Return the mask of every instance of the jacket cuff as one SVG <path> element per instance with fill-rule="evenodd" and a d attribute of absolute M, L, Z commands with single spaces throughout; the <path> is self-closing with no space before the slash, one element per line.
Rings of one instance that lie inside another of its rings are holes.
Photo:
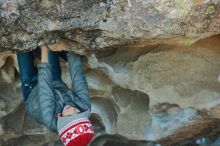
<path fill-rule="evenodd" d="M 36 66 L 39 68 L 47 68 L 51 70 L 52 70 L 52 66 L 48 63 L 44 62 L 42 62 Z"/>
<path fill-rule="evenodd" d="M 38 64 L 37 68 L 38 66 L 38 81 L 43 79 L 44 80 L 52 81 L 53 76 L 52 73 L 52 66 L 48 63 L 43 63 L 45 62 Z"/>

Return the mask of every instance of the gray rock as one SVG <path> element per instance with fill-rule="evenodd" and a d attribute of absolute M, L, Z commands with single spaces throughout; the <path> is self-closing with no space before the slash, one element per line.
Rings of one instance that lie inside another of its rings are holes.
<path fill-rule="evenodd" d="M 18 50 L 29 50 L 35 48 L 40 45 L 55 43 L 61 40 L 70 46 L 61 49 L 68 49 L 83 54 L 105 49 L 114 46 L 119 46 L 136 42 L 140 44 L 146 45 L 150 43 L 180 44 L 184 45 L 191 44 L 197 40 L 220 32 L 219 28 L 220 22 L 219 23 L 220 4 L 219 0 L 198 1 L 186 0 L 180 2 L 177 0 L 171 1 L 167 0 L 163 1 L 125 0 L 92 0 L 88 1 L 84 0 L 80 1 L 60 0 L 54 1 L 46 0 L 42 1 L 28 0 L 2 0 L 0 4 L 1 15 L 0 20 L 0 42 L 1 50 L 9 49 Z"/>
<path fill-rule="evenodd" d="M 91 144 L 93 146 L 120 145 L 145 146 L 181 146 L 195 145 L 197 143 L 216 146 L 219 145 L 220 101 L 220 85 L 218 81 L 220 61 L 219 39 L 220 35 L 215 35 L 201 40 L 190 46 L 173 46 L 161 44 L 152 44 L 146 47 L 146 42 L 138 44 L 123 45 L 119 47 L 108 48 L 108 50 L 99 52 L 91 55 L 86 58 L 85 67 L 86 77 L 88 81 L 92 103 L 92 115 L 91 119 L 94 123 L 95 130 L 96 134 Z M 10 145 L 33 146 L 47 146 L 61 145 L 59 138 L 56 134 L 50 132 L 44 127 L 36 123 L 25 114 L 22 104 L 22 96 L 20 88 L 19 73 L 16 63 L 16 56 L 9 52 L 1 52 L 0 55 L 0 92 L 0 145 L 6 146 Z M 72 46 L 65 41 L 59 41 L 59 35 L 55 36 L 52 35 L 55 41 L 60 42 L 49 46 L 59 50 L 59 47 Z M 63 78 L 70 86 L 70 82 L 67 65 L 62 61 Z M 79 35 L 84 36 L 81 41 L 85 41 L 87 36 L 81 32 L 85 30 L 76 30 L 74 35 Z M 113 4 L 122 6 L 128 4 L 125 1 L 118 3 L 114 0 Z M 19 6 L 25 6 L 27 1 L 18 1 Z M 53 7 L 53 2 L 48 1 L 45 5 Z M 168 7 L 173 2 L 164 1 Z M 85 7 L 81 13 L 90 8 Z M 86 30 L 92 35 L 94 31 Z M 146 3 L 154 3 L 154 1 L 146 1 Z M 34 1 L 30 6 L 37 5 Z M 92 8 L 99 5 L 95 4 Z M 69 31 L 70 34 L 74 31 Z"/>

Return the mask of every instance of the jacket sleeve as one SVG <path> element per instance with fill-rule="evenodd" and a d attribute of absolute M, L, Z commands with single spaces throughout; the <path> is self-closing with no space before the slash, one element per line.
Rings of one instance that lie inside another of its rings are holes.
<path fill-rule="evenodd" d="M 72 83 L 73 89 L 72 93 L 73 97 L 72 98 L 72 102 L 82 111 L 89 110 L 87 109 L 91 110 L 91 104 L 89 95 L 87 82 L 83 71 L 82 60 L 81 56 L 76 54 L 70 53 L 71 52 L 67 53 L 67 56 L 69 67 Z"/>
<path fill-rule="evenodd" d="M 57 128 L 53 125 L 56 125 L 56 120 L 55 109 L 56 107 L 54 94 L 52 86 L 52 68 L 50 64 L 46 63 L 40 63 L 38 66 L 38 87 L 39 85 L 38 95 L 41 112 L 42 119 L 41 120 L 42 124 L 52 131 L 57 132 L 56 129 Z"/>

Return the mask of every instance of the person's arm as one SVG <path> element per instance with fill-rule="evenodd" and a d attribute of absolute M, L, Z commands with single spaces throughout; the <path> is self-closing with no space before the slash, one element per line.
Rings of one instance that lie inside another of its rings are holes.
<path fill-rule="evenodd" d="M 67 56 L 69 67 L 72 83 L 73 89 L 72 93 L 73 97 L 72 101 L 77 107 L 78 108 L 82 111 L 89 110 L 87 109 L 91 110 L 91 106 L 90 97 L 89 95 L 87 82 L 83 71 L 82 60 L 81 56 L 77 54 L 69 53 L 67 53 Z"/>
<path fill-rule="evenodd" d="M 48 49 L 45 47 L 41 47 L 41 62 L 38 66 L 38 84 L 39 88 L 38 95 L 41 112 L 42 118 L 41 120 L 42 124 L 52 131 L 56 132 L 57 128 L 53 126 L 56 125 L 55 110 L 55 101 L 54 94 L 52 86 L 52 68 L 50 64 L 48 62 Z"/>

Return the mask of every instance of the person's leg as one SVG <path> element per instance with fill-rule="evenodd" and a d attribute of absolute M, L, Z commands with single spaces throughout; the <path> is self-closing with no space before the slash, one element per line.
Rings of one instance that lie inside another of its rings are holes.
<path fill-rule="evenodd" d="M 22 53 L 24 52 L 18 52 L 17 55 L 19 70 L 20 74 L 20 78 L 22 85 L 23 97 L 24 101 L 26 101 L 32 89 L 37 82 L 37 68 L 34 64 L 34 56 L 32 52 L 28 52 Z"/>
<path fill-rule="evenodd" d="M 59 52 L 57 52 L 49 50 L 48 57 L 49 64 L 53 67 L 52 68 L 53 80 L 61 80 L 61 72 L 60 63 L 59 56 Z"/>
<path fill-rule="evenodd" d="M 40 47 L 37 47 L 36 49 L 32 51 L 32 55 L 33 54 L 35 58 L 39 58 L 41 56 L 41 52 Z"/>
<path fill-rule="evenodd" d="M 67 56 L 67 51 L 61 51 L 59 54 L 59 56 L 67 62 L 68 61 Z"/>

